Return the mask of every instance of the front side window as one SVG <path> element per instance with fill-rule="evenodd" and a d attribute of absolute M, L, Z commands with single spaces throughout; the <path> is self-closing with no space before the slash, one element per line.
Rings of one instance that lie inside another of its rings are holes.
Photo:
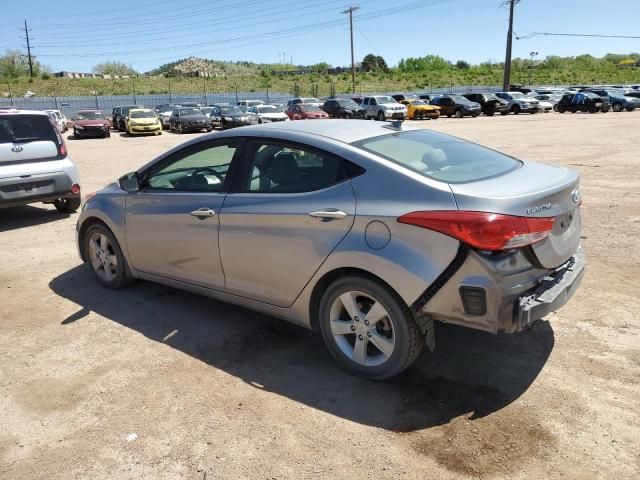
<path fill-rule="evenodd" d="M 340 158 L 329 154 L 301 147 L 275 142 L 256 142 L 252 149 L 252 156 L 249 166 L 250 175 L 246 176 L 242 190 L 246 192 L 267 193 L 298 193 L 319 190 L 343 181 L 347 178 L 346 162 Z"/>
<path fill-rule="evenodd" d="M 202 192 L 218 192 L 222 191 L 225 180 L 239 144 L 237 140 L 230 140 L 226 142 L 203 146 L 188 147 L 182 152 L 178 152 L 173 159 L 161 164 L 157 169 L 153 169 L 143 184 L 143 188 L 171 191 Z"/>
<path fill-rule="evenodd" d="M 351 144 L 357 147 L 391 161 L 419 174 L 432 179 L 449 183 L 462 183 L 478 181 L 502 175 L 518 168 L 522 165 L 520 161 L 508 156 L 473 143 L 439 133 L 422 130 L 415 130 L 383 135 L 362 140 Z"/>

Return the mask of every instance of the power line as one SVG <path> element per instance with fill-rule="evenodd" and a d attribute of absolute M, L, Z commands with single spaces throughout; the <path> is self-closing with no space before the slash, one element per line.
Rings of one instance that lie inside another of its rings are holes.
<path fill-rule="evenodd" d="M 235 30 L 239 27 L 229 19 L 238 18 L 243 28 L 273 23 L 285 20 L 313 15 L 328 11 L 325 7 L 319 10 L 309 10 L 315 7 L 338 3 L 342 3 L 342 0 L 334 0 L 329 2 L 323 1 L 305 6 L 303 12 L 296 15 L 290 15 L 291 6 L 300 6 L 301 1 L 296 1 L 282 6 L 285 10 L 266 15 L 262 12 L 255 15 L 240 15 L 229 17 L 219 21 L 213 22 L 204 21 L 190 24 L 189 26 L 194 27 L 201 23 L 205 23 L 209 27 L 228 24 L 229 26 L 225 28 L 216 28 L 215 33 L 230 30 Z M 166 34 L 176 31 L 184 31 L 183 26 L 176 29 L 166 29 L 159 33 L 157 29 L 151 30 L 162 38 L 166 38 Z M 136 44 L 154 43 L 159 40 L 154 36 L 145 36 L 143 40 L 136 41 Z M 38 48 L 62 48 L 70 46 L 63 44 L 46 44 L 42 45 L 38 45 Z M 130 36 L 137 38 L 144 32 L 137 32 L 132 35 L 119 35 L 118 38 L 127 38 Z M 74 42 L 73 46 L 86 47 L 96 46 L 96 43 L 85 44 Z M 114 43 L 109 42 L 108 46 L 121 45 L 131 45 L 131 42 L 121 43 L 116 42 Z M 259 18 L 263 21 L 248 24 L 246 21 L 255 18 Z M 274 18 L 270 15 L 278 15 L 280 18 Z"/>
<path fill-rule="evenodd" d="M 240 14 L 221 17 L 217 21 L 208 20 L 204 20 L 182 24 L 172 25 L 172 27 L 161 31 L 157 28 L 153 28 L 149 30 L 136 30 L 134 33 L 118 35 L 118 39 L 134 38 L 137 40 L 142 34 L 146 40 L 159 38 L 165 40 L 168 33 L 177 32 L 184 32 L 185 28 L 190 29 L 201 26 L 205 28 L 209 28 L 219 25 L 234 25 L 234 20 L 244 28 L 247 20 L 256 19 L 266 20 L 273 15 L 289 14 L 293 8 L 305 6 L 304 11 L 310 8 L 335 3 L 340 3 L 340 0 L 333 0 L 329 2 L 311 3 L 297 0 L 280 6 L 263 9 L 258 13 L 250 15 Z M 81 34 L 80 39 L 87 39 L 87 34 Z M 62 39 L 68 39 L 72 37 L 62 35 Z M 61 37 L 56 34 L 56 38 Z M 125 44 L 130 46 L 130 42 Z M 219 31 L 219 28 L 214 31 Z M 72 38 L 78 38 L 77 36 Z"/>
<path fill-rule="evenodd" d="M 582 37 L 609 38 L 632 39 L 640 39 L 640 35 L 616 35 L 594 34 L 565 33 L 536 32 L 534 32 L 529 34 L 515 37 L 518 40 L 531 38 L 537 36 L 559 36 Z"/>
<path fill-rule="evenodd" d="M 225 44 L 259 39 L 270 40 L 289 37 L 334 27 L 341 22 L 335 20 L 293 27 L 288 29 L 281 29 L 258 34 L 190 44 L 152 49 L 121 51 L 102 53 L 67 54 L 63 53 L 57 54 L 41 54 L 40 57 L 79 57 L 84 58 L 99 57 L 119 55 L 129 55 L 151 53 L 170 50 L 175 51 L 220 44 Z M 416 9 L 454 1 L 452 0 L 432 0 L 427 3 L 423 0 L 385 9 L 377 10 L 357 17 L 361 20 L 368 20 L 391 14 L 403 12 L 410 8 Z"/>

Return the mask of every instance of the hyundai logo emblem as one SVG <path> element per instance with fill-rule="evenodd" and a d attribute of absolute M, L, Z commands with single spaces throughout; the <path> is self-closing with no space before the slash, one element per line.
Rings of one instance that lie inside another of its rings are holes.
<path fill-rule="evenodd" d="M 19 152 L 23 151 L 23 147 L 18 145 L 16 145 L 11 148 L 12 152 L 19 153 Z"/>
<path fill-rule="evenodd" d="M 581 199 L 581 197 L 579 189 L 576 189 L 572 191 L 571 197 L 574 203 L 579 203 Z"/>

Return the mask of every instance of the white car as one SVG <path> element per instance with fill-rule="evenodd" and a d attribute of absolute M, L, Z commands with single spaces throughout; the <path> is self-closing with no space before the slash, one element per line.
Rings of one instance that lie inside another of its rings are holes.
<path fill-rule="evenodd" d="M 284 121 L 289 121 L 288 116 L 284 112 L 282 108 L 274 105 L 259 105 L 248 108 L 247 112 L 256 114 L 259 118 L 258 123 L 266 123 Z"/>
<path fill-rule="evenodd" d="M 238 106 L 244 111 L 248 111 L 248 109 L 255 106 L 264 105 L 264 102 L 260 100 L 243 100 L 237 102 L 237 106 Z"/>
<path fill-rule="evenodd" d="M 540 111 L 539 105 L 539 101 L 534 98 L 528 96 L 521 92 L 516 92 L 510 91 L 508 92 L 496 92 L 495 95 L 509 102 L 508 109 L 501 113 L 504 115 L 511 112 L 515 114 L 524 113 L 529 113 L 533 114 Z"/>
<path fill-rule="evenodd" d="M 81 204 L 79 177 L 76 167 L 69 157 L 60 131 L 52 124 L 48 112 L 11 109 L 0 111 L 0 209 L 10 207 L 35 203 L 51 203 L 61 212 L 70 213 L 76 211 Z"/>
<path fill-rule="evenodd" d="M 372 118 L 383 121 L 390 119 L 404 119 L 407 115 L 407 107 L 389 96 L 380 95 L 382 96 L 376 96 L 366 97 L 363 99 L 362 106 L 365 110 L 364 116 L 365 120 Z"/>
<path fill-rule="evenodd" d="M 177 106 L 171 106 L 170 108 L 166 107 L 160 111 L 158 113 L 159 118 L 163 129 L 169 129 L 170 127 L 170 119 L 176 107 Z"/>
<path fill-rule="evenodd" d="M 324 103 L 319 99 L 314 97 L 297 97 L 292 99 L 287 102 L 287 108 L 288 108 L 293 105 L 298 104 L 307 104 L 322 107 Z"/>
<path fill-rule="evenodd" d="M 65 116 L 60 110 L 53 109 L 49 109 L 44 111 L 51 114 L 56 117 L 56 123 L 60 132 L 65 133 L 68 129 L 67 123 L 67 119 Z"/>

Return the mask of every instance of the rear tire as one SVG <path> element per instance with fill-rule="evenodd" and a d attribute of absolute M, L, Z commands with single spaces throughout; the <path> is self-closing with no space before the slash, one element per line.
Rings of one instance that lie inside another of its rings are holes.
<path fill-rule="evenodd" d="M 80 194 L 71 198 L 59 199 L 55 200 L 53 203 L 55 207 L 59 212 L 64 213 L 73 213 L 77 211 L 80 207 L 81 203 L 81 199 Z"/>
<path fill-rule="evenodd" d="M 319 315 L 320 328 L 325 344 L 332 355 L 341 365 L 354 374 L 370 379 L 379 380 L 389 378 L 399 374 L 414 362 L 421 352 L 425 342 L 423 334 L 410 312 L 408 307 L 395 291 L 388 286 L 362 275 L 351 275 L 338 279 L 327 288 L 320 302 Z M 371 321 L 366 319 L 375 315 L 375 320 Z"/>

